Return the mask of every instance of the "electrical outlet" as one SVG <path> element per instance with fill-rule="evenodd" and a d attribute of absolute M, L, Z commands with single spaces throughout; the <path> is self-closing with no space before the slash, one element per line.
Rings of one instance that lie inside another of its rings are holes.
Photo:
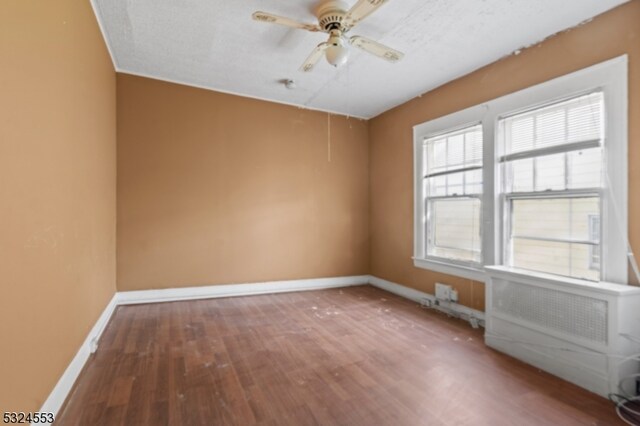
<path fill-rule="evenodd" d="M 458 301 L 458 291 L 454 289 L 453 288 L 450 292 L 450 301 L 457 303 Z"/>
<path fill-rule="evenodd" d="M 445 301 L 449 301 L 450 299 L 450 295 L 452 287 L 444 284 L 439 283 L 435 283 L 435 293 L 436 299 Z"/>

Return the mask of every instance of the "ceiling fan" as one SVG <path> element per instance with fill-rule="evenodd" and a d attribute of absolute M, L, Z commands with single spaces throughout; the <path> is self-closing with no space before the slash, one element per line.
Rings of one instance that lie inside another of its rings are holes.
<path fill-rule="evenodd" d="M 349 9 L 347 4 L 343 1 L 329 0 L 320 4 L 316 9 L 315 13 L 319 24 L 312 24 L 302 23 L 292 19 L 258 11 L 252 15 L 253 20 L 282 25 L 293 28 L 316 32 L 324 32 L 329 34 L 329 39 L 325 42 L 319 44 L 312 52 L 299 69 L 304 72 L 310 72 L 324 54 L 331 65 L 338 67 L 346 63 L 349 56 L 349 45 L 353 45 L 390 62 L 396 62 L 403 58 L 404 54 L 370 39 L 360 36 L 344 37 L 352 28 L 383 5 L 388 0 L 359 0 Z"/>

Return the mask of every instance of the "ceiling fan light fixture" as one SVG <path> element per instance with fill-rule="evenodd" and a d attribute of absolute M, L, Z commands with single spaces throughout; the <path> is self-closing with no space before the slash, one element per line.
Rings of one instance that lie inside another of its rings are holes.
<path fill-rule="evenodd" d="M 350 8 L 345 0 L 318 0 L 320 3 L 315 12 L 318 24 L 311 24 L 261 11 L 256 12 L 252 15 L 254 20 L 281 25 L 291 28 L 300 29 L 312 32 L 320 32 L 329 34 L 329 39 L 319 44 L 313 49 L 299 69 L 302 72 L 311 72 L 324 55 L 329 64 L 337 68 L 343 65 L 349 60 L 350 48 L 354 46 L 389 62 L 396 62 L 403 58 L 403 53 L 368 38 L 360 36 L 352 36 L 347 39 L 345 35 L 366 18 L 387 2 L 389 0 L 357 0 Z"/>
<path fill-rule="evenodd" d="M 328 42 L 329 46 L 326 50 L 326 58 L 329 64 L 335 67 L 339 67 L 345 64 L 348 60 L 350 51 L 348 47 L 348 43 L 343 37 L 339 36 L 331 36 Z"/>

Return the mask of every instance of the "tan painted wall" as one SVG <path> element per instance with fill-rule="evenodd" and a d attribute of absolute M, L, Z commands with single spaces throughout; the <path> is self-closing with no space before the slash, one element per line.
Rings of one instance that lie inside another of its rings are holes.
<path fill-rule="evenodd" d="M 31 0 L 5 0 L 0 3 L 0 200 L 0 411 L 31 411 L 39 409 L 105 307 L 115 291 L 115 73 L 88 1 L 68 0 L 47 1 Z"/>
<path fill-rule="evenodd" d="M 118 124 L 118 214 L 117 259 L 118 290 L 131 290 L 367 274 L 369 270 L 368 241 L 368 122 L 331 115 L 331 161 L 328 161 L 328 114 L 121 74 L 117 74 Z"/>
<path fill-rule="evenodd" d="M 376 276 L 432 293 L 436 281 L 452 284 L 459 289 L 461 303 L 479 309 L 484 309 L 484 285 L 469 281 L 415 268 L 411 259 L 413 248 L 413 191 L 412 126 L 469 107 L 623 54 L 629 54 L 630 129 L 629 140 L 630 199 L 629 222 L 631 244 L 640 252 L 640 143 L 640 24 L 640 0 L 633 1 L 596 18 L 592 22 L 554 37 L 540 44 L 525 50 L 519 55 L 506 58 L 419 97 L 381 115 L 370 121 L 371 156 L 371 273 Z"/>

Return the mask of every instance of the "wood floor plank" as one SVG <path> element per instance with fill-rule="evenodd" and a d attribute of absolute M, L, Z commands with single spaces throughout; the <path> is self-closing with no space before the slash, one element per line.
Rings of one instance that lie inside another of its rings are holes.
<path fill-rule="evenodd" d="M 452 425 L 609 425 L 624 424 L 615 416 L 614 407 L 604 399 L 484 346 L 482 331 L 472 329 L 467 323 L 424 309 L 414 303 L 367 285 L 331 290 L 118 307 L 101 340 L 98 353 L 92 355 L 55 423 L 61 425 Z"/>

